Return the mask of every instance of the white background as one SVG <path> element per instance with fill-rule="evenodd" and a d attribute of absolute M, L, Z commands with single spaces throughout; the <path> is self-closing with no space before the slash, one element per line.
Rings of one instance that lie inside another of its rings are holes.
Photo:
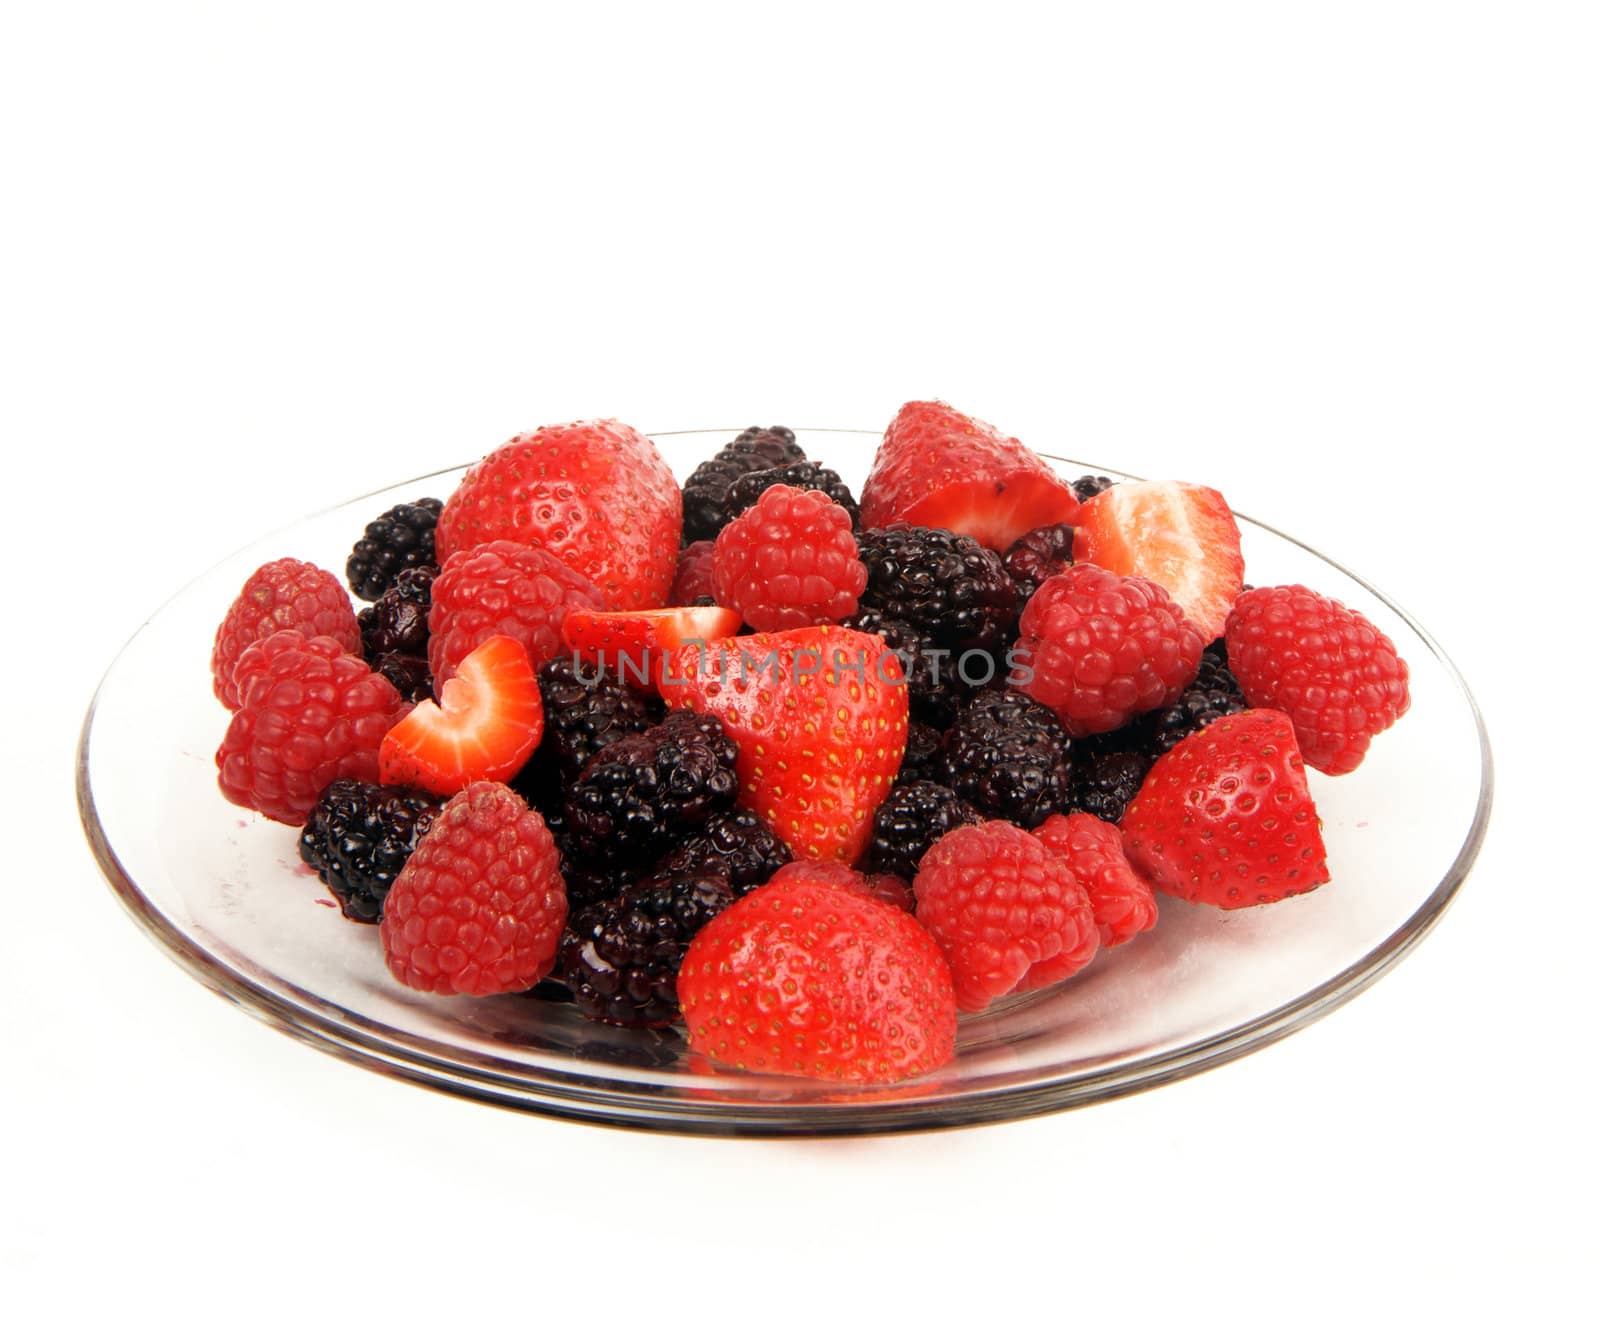
<path fill-rule="evenodd" d="M 1005 5 L 9 6 L 0 27 L 0 435 L 6 447 L 3 1003 L 0 1282 L 28 1320 L 145 1300 L 172 1318 L 508 1308 L 520 1317 L 896 1318 L 937 1301 L 939 1317 L 1389 1318 L 1518 1305 L 1536 1318 L 1577 1314 L 1596 1233 L 1593 760 L 1598 251 L 1596 29 L 1585 4 L 1050 6 Z M 874 1142 L 719 1142 L 653 1137 L 500 1112 L 370 1076 L 274 1035 L 202 991 L 139 935 L 104 889 L 76 826 L 71 770 L 79 723 L 99 673 L 155 604 L 236 545 L 334 500 L 478 455 L 525 426 L 609 414 L 643 427 L 884 424 L 902 400 L 934 393 L 1035 443 L 1148 474 L 1201 479 L 1374 579 L 1431 627 L 1476 688 L 1496 746 L 1500 796 L 1480 864 L 1438 931 L 1394 973 L 1334 1016 L 1260 1055 L 1155 1093 L 1030 1123 Z"/>

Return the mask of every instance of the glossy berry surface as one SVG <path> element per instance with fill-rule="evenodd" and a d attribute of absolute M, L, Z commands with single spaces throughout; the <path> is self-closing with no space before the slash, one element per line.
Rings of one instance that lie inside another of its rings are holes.
<path fill-rule="evenodd" d="M 774 486 L 783 485 L 799 490 L 821 492 L 847 513 L 853 529 L 859 522 L 859 507 L 850 489 L 835 471 L 814 462 L 803 461 L 770 469 L 754 471 L 737 478 L 729 485 L 726 506 L 730 519 L 755 505 L 762 493 Z"/>
<path fill-rule="evenodd" d="M 361 637 L 354 609 L 345 588 L 334 575 L 312 564 L 292 558 L 282 558 L 261 566 L 249 576 L 219 625 L 213 644 L 211 667 L 214 694 L 231 710 L 238 709 L 239 701 L 233 674 L 241 654 L 252 644 L 282 630 L 292 630 L 308 638 L 320 636 L 334 639 L 344 652 L 361 653 Z"/>
<path fill-rule="evenodd" d="M 445 804 L 399 874 L 386 899 L 380 930 L 387 966 L 396 980 L 419 991 L 484 996 L 530 989 L 552 970 L 568 910 L 556 846 L 541 817 L 503 784 L 484 782 L 467 786 Z"/>
<path fill-rule="evenodd" d="M 378 779 L 380 745 L 400 714 L 403 703 L 394 688 L 337 640 L 284 631 L 250 646 L 241 657 L 236 671 L 243 679 L 240 708 L 235 712 L 216 755 L 219 785 L 226 800 L 296 827 L 304 823 L 325 788 L 340 777 L 375 783 Z"/>
<path fill-rule="evenodd" d="M 908 879 L 914 878 L 923 854 L 943 835 L 957 827 L 980 822 L 983 816 L 953 791 L 932 781 L 921 780 L 898 783 L 875 814 L 866 862 L 868 868 Z"/>
<path fill-rule="evenodd" d="M 743 475 L 804 462 L 806 457 L 792 430 L 780 426 L 748 428 L 711 458 L 698 465 L 683 485 L 683 537 L 685 541 L 714 540 L 720 531 L 738 512 L 729 505 L 728 492 L 732 483 Z"/>
<path fill-rule="evenodd" d="M 774 631 L 839 622 L 854 613 L 868 574 L 858 555 L 848 513 L 824 494 L 780 485 L 767 488 L 753 505 L 730 521 L 716 537 L 712 568 L 713 592 L 717 602 L 738 612 L 753 630 Z"/>
<path fill-rule="evenodd" d="M 959 1008 L 975 1013 L 1007 993 L 1044 987 L 1074 975 L 1093 958 L 1099 948 L 1099 932 L 1088 894 L 1066 863 L 1037 838 L 1009 823 L 995 821 L 958 828 L 945 836 L 925 855 L 914 883 L 918 920 L 929 930 L 950 962 Z"/>
<path fill-rule="evenodd" d="M 1022 536 L 1004 553 L 1003 564 L 1016 586 L 1019 611 L 1026 606 L 1035 591 L 1045 580 L 1072 565 L 1073 527 L 1066 524 L 1055 524 L 1032 530 Z"/>
<path fill-rule="evenodd" d="M 1022 617 L 1017 656 L 1032 675 L 1019 678 L 1017 687 L 1054 711 L 1070 734 L 1080 736 L 1114 730 L 1140 714 L 1175 702 L 1197 675 L 1204 639 L 1163 587 L 1139 577 L 1118 575 L 1091 564 L 1074 565 L 1046 580 L 1035 593 Z"/>
<path fill-rule="evenodd" d="M 1088 895 L 1103 948 L 1115 947 L 1154 927 L 1160 914 L 1151 885 L 1137 874 L 1127 859 L 1118 828 L 1087 813 L 1052 816 L 1033 831 L 1033 835 L 1066 862 Z"/>
<path fill-rule="evenodd" d="M 678 1019 L 677 975 L 692 939 L 708 922 L 734 902 L 734 895 L 726 877 L 713 874 L 678 876 L 626 888 L 617 897 L 585 907 L 572 918 L 560 945 L 556 975 L 572 992 L 579 1010 L 590 1019 L 625 1026 L 659 1026 Z"/>
<path fill-rule="evenodd" d="M 386 895 L 423 834 L 429 829 L 443 801 L 413 788 L 395 788 L 341 778 L 324 789 L 300 834 L 299 853 L 337 900 L 346 919 L 375 924 L 381 916 Z"/>
<path fill-rule="evenodd" d="M 398 504 L 367 524 L 363 536 L 354 546 L 346 562 L 346 577 L 355 596 L 370 602 L 377 601 L 394 583 L 402 572 L 421 567 L 436 567 L 435 530 L 443 502 L 433 498 L 422 498 L 415 502 Z"/>
<path fill-rule="evenodd" d="M 1303 586 L 1255 588 L 1242 593 L 1227 621 L 1226 636 L 1231 665 L 1244 695 L 1252 706 L 1277 708 L 1288 714 L 1307 765 L 1331 776 L 1349 773 L 1362 763 L 1374 737 L 1391 727 L 1410 707 L 1409 672 L 1391 640 L 1360 613 Z"/>
<path fill-rule="evenodd" d="M 721 1065 L 756 1072 L 803 1076 L 848 1083 L 892 1082 L 925 1073 L 947 1062 L 954 1053 L 956 1006 L 949 968 L 933 938 L 915 919 L 893 906 L 834 883 L 801 876 L 773 882 L 734 903 L 696 934 L 679 972 L 677 989 L 691 1047 Z"/>
<path fill-rule="evenodd" d="M 1029 829 L 1066 806 L 1071 768 L 1071 740 L 1054 712 L 1019 691 L 1006 689 L 979 692 L 944 737 L 937 766 L 938 780 L 987 817 L 1005 819 Z"/>
<path fill-rule="evenodd" d="M 793 860 L 792 852 L 757 815 L 747 809 L 737 808 L 712 815 L 702 826 L 667 852 L 651 869 L 651 877 L 658 880 L 670 877 L 713 874 L 726 878 L 736 896 L 742 896 L 768 881 L 776 871 Z"/>

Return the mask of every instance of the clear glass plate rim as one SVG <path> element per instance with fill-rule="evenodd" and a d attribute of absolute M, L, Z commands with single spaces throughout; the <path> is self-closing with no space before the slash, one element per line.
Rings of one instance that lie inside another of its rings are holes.
<path fill-rule="evenodd" d="M 628 1092 L 568 1082 L 553 1074 L 534 1077 L 494 1067 L 489 1059 L 384 1027 L 317 999 L 299 1000 L 263 987 L 207 952 L 160 913 L 126 869 L 103 830 L 95 804 L 89 761 L 93 725 L 106 683 L 152 621 L 216 567 L 207 567 L 155 608 L 112 659 L 87 709 L 78 744 L 75 779 L 80 820 L 90 848 L 113 893 L 147 936 L 203 985 L 279 1031 L 368 1069 L 489 1102 L 576 1120 L 682 1133 L 810 1135 L 912 1131 L 1013 1120 L 1110 1099 L 1184 1078 L 1261 1049 L 1320 1018 L 1373 984 L 1431 931 L 1459 890 L 1477 857 L 1489 821 L 1494 785 L 1492 751 L 1480 708 L 1456 665 L 1415 617 L 1369 581 L 1318 549 L 1264 522 L 1236 512 L 1240 519 L 1315 556 L 1357 583 L 1399 616 L 1434 655 L 1467 704 L 1475 725 L 1481 764 L 1479 795 L 1468 830 L 1446 874 L 1405 922 L 1358 961 L 1293 1000 L 1222 1033 L 1169 1052 L 1064 1079 L 1029 1071 L 1022 1082 L 994 1084 L 956 1096 L 778 1103 L 701 1099 L 673 1095 L 670 1086 L 630 1082 Z M 340 501 L 249 541 L 217 563 L 325 513 L 464 468 L 459 463 Z M 1123 471 L 1041 451 L 1046 458 L 1087 471 L 1132 477 Z M 650 433 L 655 438 L 707 435 L 738 429 L 688 429 Z M 808 428 L 803 431 L 876 438 L 866 429 Z"/>

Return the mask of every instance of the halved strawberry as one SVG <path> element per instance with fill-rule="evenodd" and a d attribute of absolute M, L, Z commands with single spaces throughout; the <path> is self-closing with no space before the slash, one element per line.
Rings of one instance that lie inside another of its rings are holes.
<path fill-rule="evenodd" d="M 1122 818 L 1121 828 L 1127 859 L 1158 890 L 1185 900 L 1231 909 L 1270 903 L 1314 889 L 1330 879 L 1325 846 L 1292 724 L 1287 716 L 1274 710 L 1250 709 L 1221 718 L 1184 739 L 1157 760 Z"/>
<path fill-rule="evenodd" d="M 645 688 L 657 682 L 661 663 L 683 644 L 695 642 L 707 643 L 734 635 L 742 624 L 740 614 L 729 607 L 709 606 L 610 612 L 576 609 L 566 615 L 562 628 L 563 641 L 584 660 L 600 664 L 606 673 Z"/>
<path fill-rule="evenodd" d="M 1222 634 L 1231 607 L 1242 588 L 1244 565 L 1237 522 L 1221 493 L 1209 487 L 1173 481 L 1133 481 L 1116 484 L 1083 505 L 1075 521 L 1073 556 L 1076 561 L 1087 561 L 1125 576 L 1140 576 L 1164 587 L 1209 642 Z"/>
<path fill-rule="evenodd" d="M 899 522 L 946 529 L 971 536 L 987 547 L 1004 552 L 1025 532 L 1045 525 L 1074 522 L 1079 503 L 1069 484 L 1024 444 L 939 402 L 912 402 L 904 405 L 888 428 L 861 493 L 861 527 L 876 528 Z"/>
<path fill-rule="evenodd" d="M 451 795 L 476 781 L 507 781 L 522 769 L 543 735 L 544 713 L 536 673 L 521 642 L 499 634 L 482 643 L 461 661 L 453 677 L 444 683 L 437 702 L 423 701 L 388 732 L 379 750 L 380 780 L 385 784 L 417 786 L 440 795 Z"/>

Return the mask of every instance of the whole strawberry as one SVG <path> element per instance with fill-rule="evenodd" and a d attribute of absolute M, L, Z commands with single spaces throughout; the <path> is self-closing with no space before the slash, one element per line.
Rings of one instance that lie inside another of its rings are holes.
<path fill-rule="evenodd" d="M 399 693 L 361 658 L 346 651 L 340 640 L 285 630 L 249 646 L 240 657 L 235 673 L 241 680 L 240 702 L 216 754 L 219 784 L 225 799 L 292 826 L 304 824 L 325 788 L 336 779 L 378 782 L 380 745 L 405 708 Z"/>
<path fill-rule="evenodd" d="M 545 549 L 597 586 L 605 606 L 616 610 L 665 606 L 674 580 L 682 521 L 682 496 L 676 480 L 648 437 L 614 419 L 548 426 L 512 439 L 470 469 L 445 505 L 434 536 L 440 564 L 455 553 L 502 538 Z"/>
<path fill-rule="evenodd" d="M 862 491 L 859 522 L 864 530 L 901 522 L 969 535 L 985 546 L 1003 553 L 1026 532 L 1044 525 L 1073 522 L 1079 505 L 1070 485 L 1021 442 L 940 402 L 918 401 L 904 405 L 886 431 Z"/>
<path fill-rule="evenodd" d="M 1009 822 L 993 821 L 954 829 L 926 852 L 914 882 L 917 919 L 929 929 L 949 962 L 961 1011 L 976 1012 L 1008 993 L 1045 987 L 1070 977 L 1090 962 L 1099 948 L 1099 933 L 1090 898 L 1068 865 L 1037 838 Z"/>
<path fill-rule="evenodd" d="M 824 493 L 779 485 L 765 489 L 753 505 L 728 523 L 716 537 L 713 555 L 713 592 L 717 602 L 738 611 L 754 630 L 781 630 L 842 621 L 856 611 L 857 601 L 867 582 L 867 570 L 859 555 L 848 512 Z"/>
<path fill-rule="evenodd" d="M 1274 902 L 1316 888 L 1330 879 L 1319 819 L 1307 785 L 1303 762 L 1288 716 L 1272 710 L 1252 709 L 1222 718 L 1184 739 L 1156 761 L 1123 817 L 1121 826 L 1126 853 L 1133 866 L 1159 890 L 1189 901 L 1233 909 Z"/>
<path fill-rule="evenodd" d="M 252 644 L 280 630 L 293 630 L 306 637 L 323 636 L 335 639 L 345 652 L 361 654 L 361 636 L 354 609 L 342 583 L 333 574 L 309 563 L 288 557 L 259 566 L 248 578 L 216 631 L 211 660 L 214 693 L 232 711 L 240 706 L 233 673 L 241 654 Z"/>
<path fill-rule="evenodd" d="M 568 910 L 558 850 L 542 818 L 503 784 L 482 782 L 468 785 L 445 804 L 395 880 L 385 900 L 380 932 L 389 971 L 403 984 L 421 991 L 481 996 L 529 989 L 552 970 Z"/>
<path fill-rule="evenodd" d="M 799 858 L 831 858 L 854 864 L 866 844 L 877 807 L 890 791 L 904 751 L 908 724 L 907 694 L 899 662 L 880 637 L 830 625 L 717 640 L 702 648 L 687 644 L 673 655 L 661 688 L 668 705 L 716 715 L 738 745 L 739 802 L 759 814 Z"/>
<path fill-rule="evenodd" d="M 1016 656 L 1025 666 L 1017 687 L 1054 711 L 1072 736 L 1079 737 L 1117 729 L 1136 715 L 1173 704 L 1196 677 L 1205 640 L 1163 588 L 1148 579 L 1121 576 L 1089 564 L 1075 564 L 1043 581 L 1022 615 Z"/>
<path fill-rule="evenodd" d="M 564 652 L 562 628 L 569 611 L 601 606 L 601 594 L 589 581 L 543 549 L 500 539 L 451 556 L 433 582 L 429 621 L 428 656 L 436 689 L 450 679 L 463 659 L 486 640 L 499 634 L 513 638 L 523 645 L 535 669 Z"/>
<path fill-rule="evenodd" d="M 691 1047 L 721 1064 L 746 1070 L 855 1083 L 891 1083 L 934 1070 L 953 1057 L 957 1009 L 949 968 L 932 936 L 905 911 L 834 881 L 792 875 L 757 888 L 709 922 L 692 940 L 675 984 Z"/>
<path fill-rule="evenodd" d="M 1280 709 L 1289 715 L 1306 764 L 1326 774 L 1343 775 L 1361 764 L 1374 737 L 1390 727 L 1410 709 L 1409 670 L 1390 639 L 1361 614 L 1300 585 L 1252 589 L 1240 594 L 1225 625 L 1229 664 L 1250 705 Z"/>
<path fill-rule="evenodd" d="M 1051 816 L 1032 833 L 1066 863 L 1089 896 L 1103 949 L 1116 946 L 1153 927 L 1158 920 L 1158 907 L 1150 885 L 1135 872 L 1127 858 L 1118 827 L 1087 813 Z"/>

